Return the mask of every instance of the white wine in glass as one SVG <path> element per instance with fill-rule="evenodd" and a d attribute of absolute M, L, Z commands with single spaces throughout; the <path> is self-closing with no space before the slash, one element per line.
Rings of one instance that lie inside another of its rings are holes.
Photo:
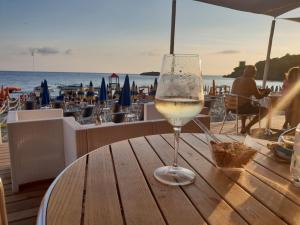
<path fill-rule="evenodd" d="M 195 178 L 195 174 L 190 170 L 178 166 L 177 161 L 181 128 L 190 121 L 198 114 L 199 114 L 204 105 L 203 84 L 201 74 L 200 60 L 198 55 L 165 55 L 164 58 L 155 98 L 155 104 L 156 108 L 167 120 L 173 127 L 174 131 L 174 145 L 175 149 L 174 156 L 174 161 L 172 166 L 167 166 L 161 167 L 155 170 L 154 175 L 157 180 L 168 185 L 186 185 L 192 183 Z"/>
<path fill-rule="evenodd" d="M 203 106 L 203 101 L 199 100 L 183 98 L 156 98 L 155 100 L 155 104 L 156 108 L 168 121 L 171 125 L 177 127 L 181 127 L 183 126 L 195 117 L 201 110 Z"/>

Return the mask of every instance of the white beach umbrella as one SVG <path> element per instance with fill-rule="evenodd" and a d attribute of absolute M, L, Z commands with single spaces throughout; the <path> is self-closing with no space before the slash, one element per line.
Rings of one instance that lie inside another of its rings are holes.
<path fill-rule="evenodd" d="M 240 11 L 250 12 L 258 14 L 262 14 L 274 17 L 272 21 L 270 34 L 267 54 L 263 78 L 263 87 L 265 87 L 269 70 L 270 61 L 270 57 L 274 32 L 276 20 L 275 19 L 279 16 L 289 11 L 300 7 L 300 0 L 247 0 L 249 1 L 241 0 L 194 0 L 201 2 L 211 4 L 228 8 Z M 174 54 L 174 43 L 175 31 L 176 9 L 176 0 L 172 0 L 172 12 L 171 33 L 170 50 L 170 54 Z M 294 19 L 288 18 L 291 20 L 295 21 L 295 17 Z"/>
<path fill-rule="evenodd" d="M 300 7 L 300 1 L 298 0 L 252 0 L 248 1 L 242 0 L 195 0 L 197 1 L 220 6 L 237 10 L 241 11 L 250 12 L 258 14 L 262 14 L 271 16 L 275 18 L 287 12 L 296 8 Z"/>
<path fill-rule="evenodd" d="M 300 17 L 296 17 L 292 18 L 279 18 L 281 19 L 288 20 L 296 22 L 299 22 L 300 24 Z"/>

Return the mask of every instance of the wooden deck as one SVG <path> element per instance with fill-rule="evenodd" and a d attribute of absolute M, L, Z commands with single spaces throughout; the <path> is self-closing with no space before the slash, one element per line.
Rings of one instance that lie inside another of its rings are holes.
<path fill-rule="evenodd" d="M 39 183 L 29 184 L 25 186 L 21 187 L 20 192 L 16 194 L 11 192 L 10 158 L 9 157 L 8 145 L 9 144 L 5 143 L 0 145 L 0 176 L 4 184 L 6 199 L 6 203 L 8 215 L 9 225 L 35 225 L 37 213 L 42 199 L 44 194 L 52 181 L 47 181 Z M 226 122 L 222 134 L 235 134 L 235 121 Z M 281 128 L 284 120 L 284 116 L 277 116 L 272 123 L 272 128 Z M 218 133 L 221 125 L 221 123 L 211 123 L 211 130 L 216 133 Z M 261 126 L 265 126 L 265 121 L 263 121 Z"/>
<path fill-rule="evenodd" d="M 15 194 L 11 192 L 11 184 L 10 163 L 8 147 L 8 143 L 0 144 L 0 176 L 3 182 L 4 186 L 9 225 L 35 225 L 37 213 L 43 196 L 49 185 L 51 181 L 47 181 L 40 183 L 29 184 L 21 188 L 20 192 Z"/>
<path fill-rule="evenodd" d="M 281 130 L 284 123 L 285 118 L 284 115 L 275 115 L 271 122 L 271 128 Z M 235 121 L 226 121 L 222 130 L 222 134 L 236 134 L 236 132 Z M 211 130 L 215 133 L 219 133 L 222 123 L 223 122 L 217 122 L 215 123 L 211 123 Z M 261 126 L 263 129 L 266 125 L 266 119 L 263 119 L 261 122 Z M 257 128 L 260 127 L 256 123 L 253 127 L 253 128 Z M 239 121 L 239 126 L 241 125 L 241 121 Z M 247 119 L 246 123 L 250 122 Z M 240 129 L 239 130 L 240 132 Z"/>

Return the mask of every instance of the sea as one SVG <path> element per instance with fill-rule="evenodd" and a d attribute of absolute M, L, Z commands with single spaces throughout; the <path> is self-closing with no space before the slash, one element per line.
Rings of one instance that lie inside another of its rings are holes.
<path fill-rule="evenodd" d="M 7 86 L 17 86 L 21 88 L 23 92 L 32 92 L 35 87 L 40 85 L 42 81 L 46 79 L 49 86 L 51 86 L 54 91 L 54 95 L 58 95 L 58 91 L 57 87 L 63 85 L 74 85 L 82 83 L 86 87 L 92 80 L 94 87 L 100 86 L 102 78 L 103 76 L 108 84 L 108 80 L 111 73 L 90 73 L 68 72 L 39 72 L 17 71 L 0 71 L 0 85 Z M 212 85 L 213 80 L 215 80 L 216 85 L 226 85 L 231 86 L 234 78 L 225 78 L 221 76 L 207 75 L 203 76 L 204 85 L 208 87 Z M 137 74 L 128 74 L 131 84 L 134 80 L 137 86 L 148 86 L 154 83 L 156 76 L 144 76 Z M 266 84 L 270 87 L 273 86 L 282 86 L 282 82 L 274 81 L 270 81 Z M 119 82 L 122 87 L 126 74 L 119 74 Z M 258 80 L 256 82 L 258 86 L 262 86 L 262 81 Z"/>

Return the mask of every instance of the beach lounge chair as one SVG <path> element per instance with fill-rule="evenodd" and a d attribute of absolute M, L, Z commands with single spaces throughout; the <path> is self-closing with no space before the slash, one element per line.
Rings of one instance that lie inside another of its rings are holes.
<path fill-rule="evenodd" d="M 34 102 L 29 100 L 25 102 L 25 110 L 33 110 L 34 108 Z"/>
<path fill-rule="evenodd" d="M 234 94 L 225 94 L 223 99 L 225 110 L 225 114 L 223 120 L 222 125 L 220 129 L 219 133 L 221 133 L 224 126 L 225 122 L 227 119 L 229 114 L 235 115 L 236 119 L 236 125 L 235 123 L 236 130 L 236 134 L 238 134 L 239 130 L 239 118 L 243 117 L 247 117 L 247 118 L 258 115 L 256 114 L 258 113 L 240 113 L 239 110 L 239 99 L 243 98 L 251 101 L 251 104 L 256 104 L 254 105 L 260 106 L 260 105 L 257 100 Z M 261 118 L 259 118 L 259 126 L 260 128 L 260 124 Z M 259 110 L 259 114 L 260 116 L 260 112 Z"/>
<path fill-rule="evenodd" d="M 117 113 L 112 113 L 112 122 L 117 123 L 121 123 L 125 121 L 125 117 L 126 113 L 124 112 L 115 112 Z"/>
<path fill-rule="evenodd" d="M 62 108 L 63 108 L 63 101 L 55 101 L 53 104 L 53 108 L 57 109 Z"/>
<path fill-rule="evenodd" d="M 91 105 L 87 105 L 89 106 L 85 107 L 79 119 L 79 121 L 82 125 L 83 124 L 91 123 L 94 117 L 95 106 Z"/>

